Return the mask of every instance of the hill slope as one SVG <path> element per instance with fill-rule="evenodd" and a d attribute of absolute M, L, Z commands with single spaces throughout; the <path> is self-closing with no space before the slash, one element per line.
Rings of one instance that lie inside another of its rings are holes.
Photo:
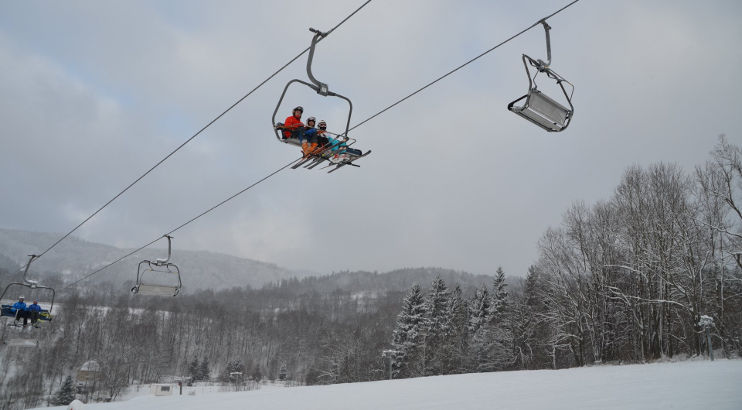
<path fill-rule="evenodd" d="M 259 287 L 267 283 L 287 278 L 307 276 L 311 273 L 288 270 L 274 264 L 205 251 L 188 251 L 175 248 L 173 252 L 172 261 L 180 267 L 183 276 L 184 290 L 188 292 L 201 289 L 221 289 L 246 286 Z M 64 281 L 68 282 L 79 278 L 115 260 L 131 251 L 107 245 L 85 241 L 75 237 L 70 237 L 32 265 L 32 278 L 51 274 L 55 276 L 62 275 Z M 33 252 L 40 252 L 60 238 L 59 234 L 29 232 L 4 229 L 0 229 L 0 261 L 10 273 L 27 262 L 26 254 Z M 99 274 L 98 280 L 119 284 L 134 281 L 138 262 L 143 259 L 153 260 L 166 256 L 166 250 L 158 249 L 145 249 Z"/>
<path fill-rule="evenodd" d="M 301 279 L 318 275 L 311 272 L 285 269 L 274 264 L 207 251 L 190 251 L 174 248 L 171 261 L 180 267 L 185 294 L 207 289 L 220 290 L 248 286 L 256 288 L 286 279 Z M 427 288 L 435 277 L 439 276 L 451 284 L 461 284 L 464 289 L 491 283 L 492 277 L 439 268 L 404 268 L 381 274 L 374 272 L 342 272 L 311 279 L 298 283 L 294 281 L 285 284 L 302 292 L 309 289 L 320 292 L 330 292 L 336 289 L 359 292 L 405 291 L 415 282 Z M 85 241 L 75 237 L 69 237 L 50 252 L 33 264 L 30 273 L 31 278 L 56 278 L 68 283 L 106 265 L 132 251 L 107 245 Z M 60 238 L 60 234 L 0 229 L 0 270 L 17 275 L 12 279 L 19 280 L 18 271 L 27 261 L 27 254 L 31 252 L 39 253 Z M 82 286 L 95 283 L 108 282 L 125 289 L 129 289 L 136 276 L 137 263 L 144 259 L 153 260 L 166 256 L 166 249 L 145 249 L 99 273 L 95 278 L 99 282 L 82 282 Z"/>
<path fill-rule="evenodd" d="M 454 409 L 459 410 L 482 409 L 706 409 L 742 409 L 742 392 L 738 384 L 742 377 L 742 360 L 719 360 L 715 362 L 702 361 L 618 366 L 602 366 L 551 371 L 547 370 L 470 374 L 375 382 L 262 390 L 234 393 L 216 393 L 191 396 L 139 397 L 128 401 L 84 406 L 88 410 L 109 410 L 130 409 L 153 410 L 240 409 L 321 409 L 325 410 L 368 409 L 400 410 L 417 409 Z"/>

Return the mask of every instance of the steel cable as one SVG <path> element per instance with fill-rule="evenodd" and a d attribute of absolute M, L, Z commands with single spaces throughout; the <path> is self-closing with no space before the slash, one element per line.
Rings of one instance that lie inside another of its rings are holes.
<path fill-rule="evenodd" d="M 242 97 L 234 103 L 172 151 L 141 175 L 92 214 L 86 218 L 71 230 L 38 255 L 36 259 L 39 259 L 86 223 L 123 194 L 158 167 L 178 151 L 198 136 L 204 131 L 269 81 L 291 64 L 306 53 L 311 48 L 308 47 L 301 52 Z M 328 36 L 369 3 L 372 0 L 368 0 L 327 32 L 318 42 Z"/>

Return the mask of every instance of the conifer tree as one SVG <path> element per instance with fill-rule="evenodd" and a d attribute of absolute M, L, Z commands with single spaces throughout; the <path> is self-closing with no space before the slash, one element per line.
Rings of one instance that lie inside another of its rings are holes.
<path fill-rule="evenodd" d="M 190 376 L 192 381 L 199 381 L 200 379 L 199 366 L 199 362 L 197 358 L 194 358 L 189 365 L 188 372 L 189 376 Z"/>
<path fill-rule="evenodd" d="M 466 372 L 468 367 L 469 333 L 468 327 L 469 321 L 469 312 L 467 303 L 462 294 L 461 288 L 458 284 L 452 292 L 448 309 L 449 310 L 448 317 L 449 323 L 447 327 L 446 343 L 447 351 L 446 350 L 445 374 Z"/>
<path fill-rule="evenodd" d="M 228 382 L 231 381 L 230 375 L 235 372 L 244 373 L 244 366 L 240 360 L 234 360 L 227 363 L 225 370 L 222 376 L 222 381 Z"/>
<path fill-rule="evenodd" d="M 436 375 L 443 374 L 444 364 L 447 353 L 446 338 L 450 321 L 449 315 L 450 293 L 444 281 L 438 276 L 433 282 L 426 301 L 427 319 L 427 334 L 425 344 L 425 375 Z"/>
<path fill-rule="evenodd" d="M 199 380 L 208 381 L 210 380 L 210 371 L 209 367 L 208 358 L 204 358 L 202 362 L 200 363 L 198 371 L 199 379 Z"/>
<path fill-rule="evenodd" d="M 51 404 L 57 406 L 67 405 L 71 403 L 75 398 L 75 386 L 71 376 L 67 376 L 61 388 L 57 392 L 54 397 L 51 401 Z"/>
<path fill-rule="evenodd" d="M 498 267 L 496 273 L 497 275 L 493 281 L 490 306 L 491 320 L 499 320 L 499 316 L 504 313 L 507 307 L 507 301 L 508 293 L 506 289 L 507 285 L 505 282 L 505 275 L 502 267 Z"/>
<path fill-rule="evenodd" d="M 477 289 L 475 294 L 470 301 L 469 309 L 470 313 L 469 322 L 469 330 L 472 335 L 476 334 L 483 325 L 488 322 L 490 315 L 490 301 L 489 291 L 484 283 L 481 288 Z"/>
<path fill-rule="evenodd" d="M 287 376 L 287 366 L 285 362 L 282 362 L 281 365 L 279 372 L 279 380 L 284 381 L 286 380 Z"/>
<path fill-rule="evenodd" d="M 477 299 L 479 309 L 477 313 L 479 317 L 476 322 L 479 326 L 472 335 L 472 350 L 474 354 L 474 365 L 473 370 L 480 371 L 489 371 L 502 370 L 513 364 L 514 359 L 512 334 L 507 314 L 507 294 L 504 272 L 500 266 L 497 271 L 487 303 Z M 482 287 L 478 293 L 481 298 L 485 298 L 486 288 Z"/>
<path fill-rule="evenodd" d="M 427 326 L 426 309 L 424 296 L 418 284 L 413 286 L 403 300 L 402 310 L 399 314 L 393 334 L 392 347 L 398 352 L 393 362 L 393 373 L 395 378 L 415 377 L 424 375 L 424 351 Z"/>

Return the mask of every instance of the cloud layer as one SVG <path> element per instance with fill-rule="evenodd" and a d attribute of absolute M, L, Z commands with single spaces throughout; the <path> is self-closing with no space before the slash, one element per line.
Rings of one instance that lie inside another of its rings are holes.
<path fill-rule="evenodd" d="M 318 171 L 287 170 L 175 234 L 175 246 L 223 252 L 321 272 L 346 269 L 386 270 L 408 266 L 440 266 L 488 274 L 501 264 L 509 274 L 522 275 L 536 256 L 536 241 L 573 201 L 595 201 L 610 195 L 626 166 L 661 161 L 676 162 L 689 169 L 704 161 L 718 134 L 725 133 L 734 144 L 742 141 L 735 98 L 742 86 L 733 69 L 742 62 L 738 45 L 740 4 L 733 2 L 581 2 L 552 19 L 553 67 L 576 85 L 574 122 L 564 134 L 548 134 L 506 111 L 506 104 L 527 91 L 520 53 L 544 57 L 543 32 L 535 29 L 356 130 L 359 145 L 374 151 L 355 168 L 328 175 Z M 328 0 L 308 3 L 286 0 L 277 2 L 128 2 L 119 4 L 82 2 L 5 4 L 0 15 L 0 144 L 0 227 L 65 233 L 305 47 L 310 40 L 309 26 L 328 30 L 358 5 Z M 526 4 L 486 2 L 374 1 L 320 44 L 313 74 L 354 101 L 353 125 L 562 6 L 564 2 L 541 0 Z M 305 78 L 303 59 L 256 92 L 77 232 L 85 239 L 129 247 L 141 246 L 298 156 L 297 150 L 276 142 L 268 122 L 285 83 L 292 78 Z M 299 89 L 291 91 L 279 113 L 283 118 L 298 103 L 339 130 L 346 111 L 345 105 Z"/>

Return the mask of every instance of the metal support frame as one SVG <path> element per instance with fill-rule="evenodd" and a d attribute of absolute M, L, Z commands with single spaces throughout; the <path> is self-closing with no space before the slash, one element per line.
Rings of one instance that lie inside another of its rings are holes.
<path fill-rule="evenodd" d="M 182 286 L 182 282 L 179 268 L 173 263 L 169 262 L 171 255 L 171 244 L 172 236 L 168 235 L 162 236 L 168 239 L 168 251 L 167 258 L 158 258 L 153 262 L 149 260 L 143 260 L 138 264 L 136 281 L 134 287 L 130 288 L 133 294 L 172 296 L 177 296 Z M 143 280 L 146 272 L 153 272 L 176 275 L 177 279 L 177 285 L 167 285 L 152 283 L 148 283 Z M 166 270 L 158 270 L 158 268 L 162 269 Z"/>
<path fill-rule="evenodd" d="M 0 300 L 4 299 L 10 288 L 14 286 L 18 286 L 25 287 L 31 289 L 40 289 L 50 291 L 52 295 L 48 311 L 49 315 L 49 320 L 53 319 L 51 315 L 53 309 L 56 292 L 55 292 L 54 288 L 46 286 L 40 285 L 39 281 L 28 278 L 28 274 L 31 263 L 36 260 L 40 256 L 31 254 L 33 255 L 29 255 L 29 260 L 24 269 L 23 282 L 12 282 L 7 285 L 0 296 Z"/>
<path fill-rule="evenodd" d="M 312 72 L 312 66 L 316 45 L 319 41 L 328 34 L 315 29 L 311 28 L 309 30 L 315 34 L 312 39 L 306 66 L 307 75 L 311 83 L 306 82 L 298 79 L 293 79 L 287 83 L 276 106 L 272 116 L 272 125 L 277 138 L 280 141 L 286 143 L 286 139 L 283 138 L 281 129 L 277 127 L 276 116 L 287 91 L 290 86 L 295 83 L 300 83 L 310 88 L 320 95 L 325 96 L 337 97 L 346 101 L 349 105 L 349 109 L 345 132 L 339 136 L 348 139 L 348 136 L 353 108 L 351 100 L 345 96 L 329 91 L 329 85 L 318 80 L 314 76 Z"/>
<path fill-rule="evenodd" d="M 551 132 L 560 132 L 568 127 L 574 112 L 574 107 L 571 100 L 574 92 L 574 85 L 550 68 L 552 58 L 550 42 L 550 27 L 544 18 L 539 22 L 544 26 L 546 42 L 547 61 L 532 58 L 525 54 L 521 55 L 529 83 L 528 93 L 508 104 L 508 109 L 544 129 Z M 536 78 L 539 73 L 544 73 L 547 77 L 556 81 L 562 91 L 569 106 L 568 108 L 542 93 L 537 87 Z M 524 105 L 519 107 L 514 105 L 525 99 Z M 571 91 L 567 93 L 564 83 L 569 84 Z M 532 77 L 529 65 L 535 68 L 535 72 Z"/>

